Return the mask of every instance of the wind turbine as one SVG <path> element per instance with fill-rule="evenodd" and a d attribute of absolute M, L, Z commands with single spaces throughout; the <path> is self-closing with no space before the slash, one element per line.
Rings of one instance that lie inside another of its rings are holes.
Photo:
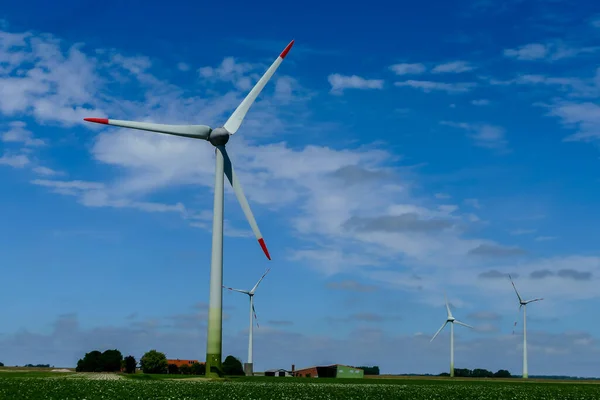
<path fill-rule="evenodd" d="M 249 336 L 248 355 L 248 359 L 244 369 L 246 374 L 252 376 L 253 374 L 253 316 L 255 320 L 257 318 L 253 302 L 253 298 L 256 290 L 262 280 L 263 280 L 270 270 L 269 267 L 252 289 L 248 291 L 222 286 L 230 291 L 234 291 L 246 294 L 249 296 L 250 304 L 250 315 Z M 258 320 L 257 322 L 257 328 L 258 326 Z"/>
<path fill-rule="evenodd" d="M 459 321 L 454 318 L 451 312 L 448 302 L 446 294 L 444 294 L 447 313 L 447 319 L 445 322 L 432 338 L 430 341 L 431 343 L 435 338 L 443 329 L 450 321 L 451 325 L 450 346 L 451 359 L 450 360 L 450 377 L 454 377 L 454 323 L 465 326 L 465 327 L 474 328 L 471 326 L 466 324 Z"/>
<path fill-rule="evenodd" d="M 519 294 L 513 281 L 509 273 L 509 278 L 511 282 L 519 301 L 520 306 L 519 307 L 519 312 L 523 306 L 523 322 L 524 326 L 523 337 L 523 373 L 522 377 L 527 380 L 528 374 L 527 351 L 527 345 L 526 322 L 526 305 L 533 302 L 543 300 L 543 298 L 537 298 L 530 300 L 524 301 Z"/>
<path fill-rule="evenodd" d="M 222 127 L 214 129 L 205 125 L 170 125 L 99 118 L 85 118 L 84 121 L 155 132 L 195 139 L 206 140 L 214 146 L 216 155 L 212 241 L 208 326 L 207 333 L 206 376 L 222 376 L 222 298 L 223 254 L 223 239 L 224 175 L 227 177 L 258 241 L 267 258 L 271 258 L 233 167 L 225 147 L 231 136 L 237 132 L 251 106 L 266 84 L 275 72 L 294 44 L 293 39 L 267 70 L 225 123 Z"/>

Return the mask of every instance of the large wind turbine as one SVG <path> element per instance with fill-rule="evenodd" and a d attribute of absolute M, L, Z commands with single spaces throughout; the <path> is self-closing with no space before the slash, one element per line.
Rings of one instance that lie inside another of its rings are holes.
<path fill-rule="evenodd" d="M 275 72 L 294 44 L 293 39 L 251 90 L 222 127 L 214 129 L 205 125 L 169 125 L 99 118 L 84 118 L 85 121 L 143 130 L 209 141 L 215 148 L 216 159 L 215 176 L 213 228 L 212 233 L 212 246 L 207 344 L 206 365 L 206 376 L 222 376 L 222 286 L 223 264 L 223 237 L 224 175 L 227 177 L 258 241 L 267 258 L 271 259 L 266 246 L 234 170 L 225 147 L 231 136 L 237 132 L 251 106 L 266 84 Z"/>
<path fill-rule="evenodd" d="M 466 324 L 459 321 L 454 318 L 451 312 L 446 295 L 444 295 L 447 312 L 447 319 L 445 322 L 432 338 L 430 341 L 431 343 L 435 338 L 443 329 L 450 321 L 451 325 L 450 348 L 450 377 L 454 377 L 454 323 L 468 327 L 473 328 L 472 326 Z"/>
<path fill-rule="evenodd" d="M 247 362 L 244 366 L 244 370 L 246 375 L 253 376 L 253 317 L 257 320 L 255 309 L 253 302 L 253 298 L 256 290 L 262 280 L 263 280 L 270 270 L 270 268 L 266 270 L 266 271 L 250 291 L 243 290 L 222 286 L 230 291 L 234 291 L 246 294 L 249 296 L 250 304 L 250 316 L 249 335 L 248 354 L 248 358 Z M 258 321 L 257 324 L 258 327 Z"/>
<path fill-rule="evenodd" d="M 523 333 L 523 373 L 522 377 L 527 380 L 528 374 L 527 351 L 527 345 L 526 322 L 526 305 L 532 302 L 543 300 L 543 298 L 537 298 L 530 300 L 524 301 L 519 294 L 513 281 L 509 273 L 509 278 L 512 284 L 519 301 L 520 306 L 519 307 L 519 311 L 523 306 L 523 324 L 524 328 Z"/>

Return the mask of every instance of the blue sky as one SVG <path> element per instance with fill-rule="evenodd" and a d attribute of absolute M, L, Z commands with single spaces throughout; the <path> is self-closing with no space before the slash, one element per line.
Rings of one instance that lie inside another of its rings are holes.
<path fill-rule="evenodd" d="M 71 367 L 87 350 L 115 348 L 137 357 L 155 347 L 171 358 L 203 358 L 205 354 L 214 155 L 209 143 L 83 123 L 84 116 L 220 126 L 291 38 L 297 42 L 227 147 L 273 259 L 265 260 L 230 189 L 226 192 L 225 285 L 250 289 L 268 266 L 273 269 L 257 291 L 256 304 L 260 326 L 255 332 L 255 362 L 257 370 L 331 362 L 379 365 L 384 373 L 438 373 L 448 369 L 448 332 L 428 343 L 444 319 L 443 292 L 447 291 L 456 317 L 477 329 L 456 329 L 456 367 L 521 370 L 521 321 L 515 295 L 505 274 L 512 273 L 523 297 L 545 297 L 528 309 L 529 373 L 592 376 L 600 348 L 597 323 L 591 316 L 599 306 L 600 255 L 596 247 L 599 221 L 598 139 L 600 135 L 600 9 L 592 2 L 580 2 L 576 9 L 564 1 L 511 1 L 498 8 L 490 2 L 369 3 L 371 7 L 315 3 L 292 7 L 283 3 L 208 7 L 173 1 L 170 9 L 157 2 L 103 3 L 64 1 L 59 9 L 43 2 L 7 5 L 0 14 L 0 178 L 3 183 L 0 234 L 4 276 L 0 299 L 4 305 L 0 322 L 0 360 L 6 364 L 45 363 Z M 246 359 L 248 314 L 246 297 L 224 292 L 224 353 Z"/>

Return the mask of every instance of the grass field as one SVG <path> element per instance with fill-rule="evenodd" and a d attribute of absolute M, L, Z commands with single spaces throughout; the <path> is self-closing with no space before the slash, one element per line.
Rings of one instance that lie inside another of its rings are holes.
<path fill-rule="evenodd" d="M 316 399 L 320 400 L 409 399 L 419 400 L 432 399 L 465 400 L 469 399 L 494 400 L 571 399 L 576 400 L 600 399 L 600 385 L 587 383 L 525 382 L 517 380 L 509 381 L 401 378 L 375 379 L 344 379 L 300 378 L 244 377 L 213 381 L 198 377 L 174 377 L 139 374 L 132 376 L 113 374 L 66 373 L 62 372 L 0 371 L 0 399 L 14 400 L 21 399 L 54 399 L 58 400 L 77 399 L 220 399 L 237 400 L 246 399 L 301 400 Z"/>

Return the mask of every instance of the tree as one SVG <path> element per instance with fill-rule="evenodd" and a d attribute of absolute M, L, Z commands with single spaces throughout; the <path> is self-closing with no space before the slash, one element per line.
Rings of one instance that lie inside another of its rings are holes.
<path fill-rule="evenodd" d="M 377 366 L 370 367 L 368 366 L 359 366 L 358 368 L 363 370 L 364 374 L 367 375 L 379 375 L 380 373 L 379 367 Z"/>
<path fill-rule="evenodd" d="M 490 371 L 485 369 L 475 369 L 471 372 L 471 376 L 477 378 L 491 378 L 495 375 Z"/>
<path fill-rule="evenodd" d="M 500 369 L 502 370 L 499 370 L 495 373 L 492 375 L 496 378 L 510 378 L 512 377 L 511 373 L 507 370 L 506 370 Z"/>
<path fill-rule="evenodd" d="M 191 368 L 188 364 L 184 364 L 179 368 L 179 372 L 182 374 L 186 375 L 190 375 L 191 373 Z"/>
<path fill-rule="evenodd" d="M 222 364 L 223 372 L 226 375 L 244 375 L 244 371 L 240 360 L 231 355 L 228 355 Z"/>
<path fill-rule="evenodd" d="M 206 369 L 205 364 L 201 364 L 197 362 L 194 362 L 191 367 L 191 373 L 194 375 L 205 375 L 205 371 Z"/>
<path fill-rule="evenodd" d="M 1 361 L 0 363 L 0 367 L 4 367 L 4 365 Z"/>
<path fill-rule="evenodd" d="M 137 362 L 133 356 L 130 355 L 124 358 L 124 366 L 125 372 L 129 374 L 131 373 L 135 373 L 136 367 Z"/>
<path fill-rule="evenodd" d="M 103 352 L 100 358 L 100 362 L 102 367 L 102 371 L 107 372 L 115 372 L 119 371 L 121 367 L 121 363 L 123 360 L 123 356 L 119 350 L 113 349 L 115 350 L 107 350 Z"/>
<path fill-rule="evenodd" d="M 179 367 L 175 364 L 174 364 L 170 363 L 172 364 L 168 364 L 168 373 L 171 374 L 179 374 Z"/>
<path fill-rule="evenodd" d="M 101 360 L 102 354 L 99 350 L 95 350 L 88 353 L 86 353 L 83 359 L 78 360 L 76 371 L 79 372 L 102 372 L 102 367 Z"/>
<path fill-rule="evenodd" d="M 167 373 L 168 367 L 168 363 L 165 354 L 154 349 L 145 353 L 140 360 L 140 364 L 141 368 L 144 373 L 149 373 L 162 374 Z"/>

